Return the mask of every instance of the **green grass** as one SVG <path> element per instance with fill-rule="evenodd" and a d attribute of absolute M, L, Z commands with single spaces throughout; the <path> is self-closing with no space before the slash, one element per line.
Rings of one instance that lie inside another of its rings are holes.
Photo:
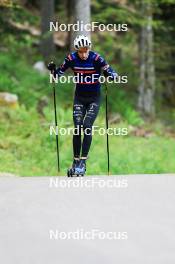
<path fill-rule="evenodd" d="M 0 154 L 2 158 L 0 160 L 0 171 L 12 173 L 22 176 L 32 176 L 57 175 L 56 159 L 55 136 L 50 136 L 48 123 L 53 121 L 53 113 L 47 108 L 46 114 L 48 121 L 39 117 L 35 109 L 26 110 L 24 106 L 20 109 L 16 110 L 10 110 L 2 109 L 0 116 L 1 120 L 0 135 Z M 175 147 L 174 140 L 170 138 L 155 136 L 149 139 L 145 138 L 129 136 L 110 136 L 110 170 L 111 174 L 153 173 L 168 173 L 175 171 L 174 155 L 175 151 Z M 106 141 L 106 136 L 100 136 L 96 134 L 93 139 L 92 145 L 89 157 L 87 169 L 87 174 L 106 174 L 107 168 Z M 64 175 L 72 160 L 72 136 L 60 136 L 60 156 L 61 170 L 60 175 Z M 65 121 L 71 123 L 71 108 L 63 112 L 58 115 L 59 123 L 61 127 L 65 126 Z M 102 114 L 97 120 L 96 125 L 103 125 Z"/>

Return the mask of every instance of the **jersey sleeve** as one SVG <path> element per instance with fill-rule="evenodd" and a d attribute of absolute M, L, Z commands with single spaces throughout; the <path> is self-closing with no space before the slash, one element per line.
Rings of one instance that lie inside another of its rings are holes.
<path fill-rule="evenodd" d="M 95 60 L 99 67 L 103 70 L 104 76 L 109 77 L 112 79 L 117 78 L 118 78 L 118 76 L 117 72 L 113 70 L 103 57 L 98 54 L 97 54 L 95 58 Z"/>
<path fill-rule="evenodd" d="M 106 61 L 101 55 L 97 54 L 96 53 L 95 60 L 96 64 L 101 68 L 103 69 L 104 68 L 108 66 L 108 63 Z"/>
<path fill-rule="evenodd" d="M 65 59 L 63 63 L 56 69 L 56 73 L 58 76 L 58 77 L 64 74 L 64 73 L 67 69 L 71 67 L 72 61 L 72 57 L 70 53 Z"/>

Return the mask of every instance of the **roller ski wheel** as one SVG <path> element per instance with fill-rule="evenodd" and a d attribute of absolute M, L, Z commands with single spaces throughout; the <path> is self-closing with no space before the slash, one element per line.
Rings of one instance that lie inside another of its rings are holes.
<path fill-rule="evenodd" d="M 73 168 L 67 170 L 67 177 L 76 177 L 83 176 L 85 175 L 81 175 L 74 173 L 76 172 L 71 169 Z"/>

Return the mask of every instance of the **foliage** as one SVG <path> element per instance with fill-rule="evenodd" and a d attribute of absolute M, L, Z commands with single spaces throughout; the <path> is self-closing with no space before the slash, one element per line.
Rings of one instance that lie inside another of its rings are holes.
<path fill-rule="evenodd" d="M 92 0 L 92 21 L 103 23 L 128 24 L 128 32 L 117 32 L 113 33 L 97 32 L 92 33 L 93 49 L 101 54 L 119 74 L 128 76 L 128 84 L 114 84 L 108 85 L 108 96 L 109 116 L 117 114 L 121 116 L 120 123 L 114 125 L 118 127 L 141 127 L 155 132 L 150 138 L 142 137 L 136 137 L 130 134 L 126 136 L 110 136 L 111 174 L 146 173 L 160 173 L 173 172 L 175 168 L 174 157 L 175 148 L 173 142 L 173 138 L 164 133 L 166 129 L 174 129 L 173 121 L 175 117 L 174 110 L 175 101 L 174 82 L 174 11 L 175 5 L 173 0 L 166 0 L 154 1 L 154 19 L 153 23 L 154 31 L 154 48 L 156 72 L 156 94 L 157 118 L 152 124 L 142 118 L 137 110 L 137 90 L 139 79 L 139 70 L 138 39 L 140 27 L 145 23 L 144 18 L 139 15 L 139 1 Z M 39 49 L 39 38 L 35 37 L 24 31 L 20 31 L 11 26 L 10 20 L 21 24 L 26 23 L 39 29 L 40 24 L 39 9 L 39 1 L 31 0 L 20 6 L 2 8 L 0 19 L 2 40 L 0 46 L 1 51 L 0 56 L 0 91 L 7 91 L 18 95 L 20 105 L 19 109 L 0 108 L 0 157 L 0 170 L 14 173 L 22 176 L 45 175 L 56 175 L 56 164 L 55 137 L 49 135 L 49 125 L 54 123 L 53 106 L 53 94 L 52 87 L 49 83 L 48 75 L 41 75 L 32 67 L 35 62 L 42 59 Z M 72 85 L 56 84 L 59 126 L 72 127 L 72 111 L 73 89 Z M 97 135 L 93 139 L 87 174 L 106 174 L 106 137 Z M 60 137 L 60 144 L 61 174 L 65 174 L 72 161 L 72 136 Z M 65 1 L 59 0 L 56 4 L 56 17 L 61 18 L 64 22 L 68 21 Z M 105 127 L 105 86 L 102 85 L 102 103 L 100 113 L 96 121 L 97 125 Z M 67 52 L 66 47 L 57 49 L 55 56 L 56 63 L 61 64 Z M 48 100 L 42 114 L 38 112 L 38 106 L 44 96 Z"/>

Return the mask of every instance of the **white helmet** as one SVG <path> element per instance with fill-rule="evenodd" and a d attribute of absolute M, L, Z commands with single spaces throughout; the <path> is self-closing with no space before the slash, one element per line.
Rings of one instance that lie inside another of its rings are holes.
<path fill-rule="evenodd" d="M 87 36 L 83 35 L 80 35 L 76 37 L 74 41 L 74 48 L 78 50 L 79 48 L 84 47 L 91 47 L 91 42 Z"/>

